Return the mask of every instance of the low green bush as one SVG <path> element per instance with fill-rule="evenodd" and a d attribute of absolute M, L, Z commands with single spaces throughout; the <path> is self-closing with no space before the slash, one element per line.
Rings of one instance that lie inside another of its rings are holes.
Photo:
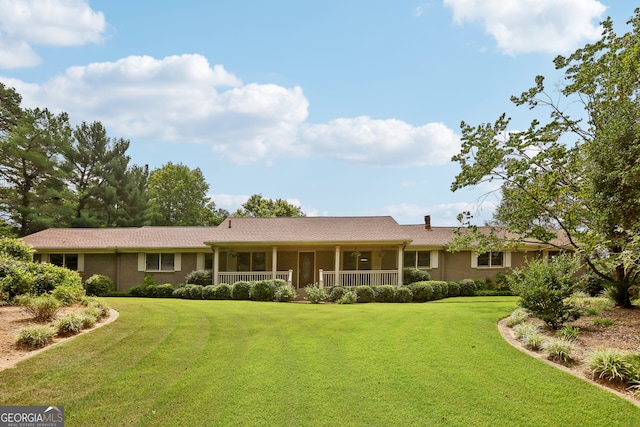
<path fill-rule="evenodd" d="M 155 286 L 155 289 L 154 296 L 160 298 L 171 298 L 173 295 L 174 288 L 172 284 L 168 283 L 163 284 Z"/>
<path fill-rule="evenodd" d="M 232 294 L 232 288 L 229 284 L 223 283 L 219 284 L 214 287 L 214 299 L 221 300 L 228 300 L 232 299 L 231 292 Z"/>
<path fill-rule="evenodd" d="M 0 259 L 0 288 L 9 295 L 9 298 L 13 298 L 18 295 L 29 294 L 35 294 L 36 290 L 34 285 L 35 277 L 32 271 L 30 271 L 28 263 L 12 259 Z"/>
<path fill-rule="evenodd" d="M 372 287 L 374 291 L 374 298 L 375 302 L 390 303 L 395 302 L 395 287 L 390 285 L 381 285 L 383 286 L 378 286 L 374 288 Z"/>
<path fill-rule="evenodd" d="M 442 281 L 428 281 L 427 283 L 431 285 L 433 290 L 433 297 L 432 295 L 433 300 L 437 300 L 439 299 L 446 298 L 448 295 L 448 282 Z"/>
<path fill-rule="evenodd" d="M 396 287 L 395 290 L 394 298 L 394 302 L 401 303 L 408 303 L 412 302 L 413 298 L 413 293 L 409 287 L 405 286 L 400 286 L 402 287 Z"/>
<path fill-rule="evenodd" d="M 361 286 L 356 286 L 355 290 L 357 297 L 357 301 L 360 303 L 371 303 L 375 301 L 375 295 L 373 290 L 370 286 L 364 285 L 359 285 Z"/>
<path fill-rule="evenodd" d="M 173 298 L 188 299 L 189 297 L 189 291 L 186 285 L 183 284 L 178 286 L 173 290 L 172 295 Z"/>
<path fill-rule="evenodd" d="M 23 310 L 33 317 L 37 322 L 48 322 L 55 318 L 56 314 L 62 307 L 62 303 L 50 294 L 44 294 L 36 297 L 29 297 L 22 299 L 22 304 Z"/>
<path fill-rule="evenodd" d="M 316 304 L 325 301 L 327 298 L 327 293 L 325 288 L 317 285 L 319 284 L 316 284 L 305 287 L 307 295 L 305 299 L 314 304 Z"/>
<path fill-rule="evenodd" d="M 464 279 L 460 281 L 459 282 L 460 289 L 459 291 L 459 295 L 462 296 L 475 296 L 476 294 L 476 290 L 479 289 L 479 288 L 474 280 L 468 279 Z"/>
<path fill-rule="evenodd" d="M 156 294 L 156 286 L 154 285 L 140 284 L 142 285 L 137 285 L 130 288 L 129 293 L 131 296 L 138 297 L 154 297 Z"/>
<path fill-rule="evenodd" d="M 448 282 L 448 291 L 447 296 L 450 297 L 456 297 L 460 295 L 460 286 L 458 282 Z"/>
<path fill-rule="evenodd" d="M 432 280 L 430 274 L 426 271 L 414 268 L 404 268 L 403 273 L 403 285 L 409 285 L 416 282 L 420 282 Z"/>
<path fill-rule="evenodd" d="M 0 240 L 0 257 L 5 258 L 12 259 L 24 262 L 31 262 L 33 255 L 33 249 L 29 246 L 25 244 L 22 240 L 16 238 L 2 237 Z"/>
<path fill-rule="evenodd" d="M 57 330 L 57 334 L 61 336 L 73 335 L 79 333 L 84 327 L 84 322 L 82 317 L 74 312 L 70 312 L 63 315 L 59 317 L 55 320 L 55 329 Z"/>
<path fill-rule="evenodd" d="M 111 292 L 115 291 L 115 286 L 112 280 L 106 275 L 94 274 L 85 281 L 84 285 L 87 295 L 94 296 L 105 296 Z"/>
<path fill-rule="evenodd" d="M 86 294 L 85 290 L 81 284 L 75 283 L 65 283 L 57 286 L 51 293 L 53 297 L 60 301 L 63 306 L 68 306 L 76 303 L 82 300 L 82 299 Z"/>
<path fill-rule="evenodd" d="M 233 300 L 251 300 L 250 296 L 251 284 L 245 281 L 239 281 L 232 284 L 231 296 Z"/>
<path fill-rule="evenodd" d="M 191 284 L 187 284 L 185 287 L 187 294 L 187 298 L 190 299 L 199 300 L 203 298 L 203 286 L 199 285 Z"/>
<path fill-rule="evenodd" d="M 34 290 L 36 294 L 41 294 L 53 291 L 57 286 L 64 285 L 77 285 L 82 286 L 82 282 L 80 274 L 77 271 L 73 271 L 66 268 L 57 266 L 47 263 L 41 263 L 37 262 L 30 264 L 30 269 L 33 274 L 34 279 L 33 284 Z"/>
<path fill-rule="evenodd" d="M 334 302 L 341 298 L 344 294 L 345 292 L 345 288 L 341 286 L 336 286 L 332 287 L 327 298 L 328 301 Z"/>
<path fill-rule="evenodd" d="M 186 284 L 205 286 L 212 285 L 213 283 L 213 279 L 212 272 L 208 270 L 196 270 L 189 273 L 185 278 Z"/>
<path fill-rule="evenodd" d="M 275 293 L 276 287 L 272 280 L 260 280 L 253 284 L 250 290 L 250 296 L 252 300 L 257 301 L 273 301 L 275 297 Z"/>
<path fill-rule="evenodd" d="M 297 297 L 297 293 L 294 287 L 290 285 L 285 282 L 278 287 L 275 292 L 275 301 L 280 302 L 288 302 L 292 301 Z"/>
<path fill-rule="evenodd" d="M 213 285 L 208 285 L 203 287 L 202 294 L 202 299 L 208 300 L 212 300 L 216 299 L 215 290 L 215 286 Z"/>
<path fill-rule="evenodd" d="M 50 325 L 34 325 L 21 329 L 18 334 L 17 343 L 20 347 L 25 347 L 30 349 L 43 347 L 51 342 L 56 331 Z"/>
<path fill-rule="evenodd" d="M 412 290 L 413 298 L 413 302 L 421 302 L 419 303 L 430 301 L 434 299 L 433 296 L 434 293 L 433 288 L 429 283 L 430 282 L 417 282 L 410 285 L 410 289 Z"/>
<path fill-rule="evenodd" d="M 357 302 L 358 298 L 355 290 L 345 290 L 345 291 L 341 297 L 335 301 L 338 304 L 353 304 Z"/>

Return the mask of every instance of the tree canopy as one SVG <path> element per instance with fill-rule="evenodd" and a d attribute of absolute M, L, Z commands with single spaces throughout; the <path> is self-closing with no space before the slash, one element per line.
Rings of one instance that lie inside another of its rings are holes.
<path fill-rule="evenodd" d="M 534 87 L 511 99 L 517 106 L 527 106 L 536 112 L 546 110 L 549 118 L 535 118 L 526 130 L 510 130 L 510 119 L 504 114 L 494 122 L 473 126 L 461 122 L 462 140 L 461 152 L 452 158 L 462 168 L 452 184 L 452 191 L 497 179 L 501 184 L 501 202 L 495 213 L 495 220 L 517 236 L 516 241 L 536 240 L 554 245 L 555 238 L 562 234 L 594 273 L 613 283 L 622 296 L 617 301 L 619 305 L 630 306 L 629 290 L 637 282 L 639 264 L 624 261 L 634 258 L 628 254 L 638 246 L 632 244 L 640 231 L 640 165 L 637 161 L 640 149 L 640 8 L 629 22 L 632 30 L 618 37 L 609 18 L 603 22 L 603 34 L 599 41 L 586 45 L 568 56 L 558 56 L 554 62 L 557 69 L 564 72 L 565 83 L 558 93 L 548 93 L 543 76 L 536 76 Z M 472 226 L 452 245 L 454 249 L 471 243 L 485 249 L 500 242 L 495 233 L 487 237 Z M 571 116 L 564 106 L 581 106 L 578 116 Z"/>
<path fill-rule="evenodd" d="M 301 208 L 290 203 L 283 199 L 266 199 L 260 194 L 254 194 L 242 205 L 243 207 L 235 212 L 233 216 L 240 217 L 301 217 L 306 215 L 301 210 Z"/>

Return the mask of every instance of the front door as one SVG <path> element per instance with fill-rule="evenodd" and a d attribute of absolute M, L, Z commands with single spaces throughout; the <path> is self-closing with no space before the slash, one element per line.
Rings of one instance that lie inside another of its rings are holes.
<path fill-rule="evenodd" d="M 305 287 L 311 284 L 316 284 L 315 263 L 315 252 L 299 252 L 298 279 L 298 287 L 301 288 Z"/>

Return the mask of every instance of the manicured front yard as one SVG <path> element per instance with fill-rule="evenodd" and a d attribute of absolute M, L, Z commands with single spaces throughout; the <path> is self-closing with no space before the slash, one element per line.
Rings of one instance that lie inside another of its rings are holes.
<path fill-rule="evenodd" d="M 158 425 L 175 426 L 249 425 L 290 426 L 311 425 L 370 426 L 426 425 L 491 426 L 628 426 L 640 423 L 640 409 L 618 397 L 531 358 L 508 345 L 499 335 L 495 322 L 515 308 L 516 298 L 457 298 L 422 304 L 311 305 L 240 301 L 204 301 L 124 298 L 107 300 L 120 314 L 118 321 L 63 344 L 0 373 L 0 405 L 64 405 L 68 426 Z"/>

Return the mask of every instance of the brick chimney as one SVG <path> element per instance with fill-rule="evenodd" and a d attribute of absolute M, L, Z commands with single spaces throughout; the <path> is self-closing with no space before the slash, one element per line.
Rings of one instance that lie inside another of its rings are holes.
<path fill-rule="evenodd" d="M 430 215 L 426 215 L 425 217 L 424 215 L 425 229 L 426 230 L 431 230 L 431 219 Z"/>

